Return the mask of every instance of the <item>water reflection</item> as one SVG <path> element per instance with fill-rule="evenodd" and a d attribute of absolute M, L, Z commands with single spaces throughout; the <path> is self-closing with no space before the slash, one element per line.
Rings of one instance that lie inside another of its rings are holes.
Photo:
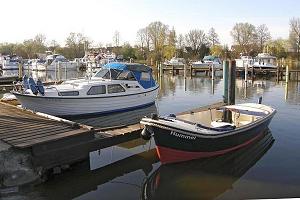
<path fill-rule="evenodd" d="M 237 151 L 214 158 L 198 160 L 189 162 L 170 165 L 164 165 L 159 167 L 145 182 L 142 189 L 142 199 L 213 199 L 218 197 L 227 190 L 231 188 L 234 182 L 236 181 L 254 165 L 271 147 L 274 140 L 269 130 L 267 131 L 263 137 L 257 142 Z"/>
<path fill-rule="evenodd" d="M 88 117 L 82 118 L 67 118 L 69 119 L 76 122 L 87 125 L 99 128 L 108 127 L 118 126 L 134 124 L 139 123 L 142 118 L 146 116 L 150 116 L 153 113 L 158 113 L 157 108 L 155 104 L 150 105 L 144 108 L 137 109 L 130 111 L 126 112 L 122 112 L 113 114 L 102 115 L 86 118 Z"/>

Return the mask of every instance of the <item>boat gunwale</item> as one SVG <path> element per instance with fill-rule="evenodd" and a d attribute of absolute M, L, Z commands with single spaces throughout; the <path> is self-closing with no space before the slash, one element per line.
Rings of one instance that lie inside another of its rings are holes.
<path fill-rule="evenodd" d="M 224 131 L 220 132 L 216 131 L 211 131 L 214 133 L 205 133 L 197 132 L 189 130 L 186 130 L 179 128 L 172 127 L 163 123 L 162 123 L 157 120 L 149 119 L 151 118 L 146 118 L 148 120 L 144 122 L 145 118 L 140 121 L 142 124 L 147 125 L 154 126 L 160 128 L 166 129 L 184 134 L 189 134 L 193 136 L 195 136 L 199 138 L 218 138 L 223 137 L 230 136 L 241 133 L 242 132 L 250 130 L 258 126 L 271 119 L 275 115 L 276 111 L 274 108 L 273 111 L 269 113 L 269 114 L 262 118 L 258 119 L 252 123 L 239 127 L 233 130 Z M 210 129 L 207 129 L 203 128 L 203 129 L 208 130 Z"/>
<path fill-rule="evenodd" d="M 37 96 L 22 94 L 20 92 L 14 91 L 9 92 L 13 94 L 13 95 L 32 98 L 49 99 L 70 99 L 74 100 L 81 99 L 89 99 L 106 98 L 122 97 L 129 96 L 143 94 L 152 92 L 157 90 L 158 88 L 159 90 L 159 85 L 157 85 L 154 89 L 148 90 L 143 92 L 127 94 L 122 95 L 104 96 L 100 96 L 82 97 L 78 97 L 76 96 L 72 97 L 60 96 L 56 97 L 50 96 L 49 97 L 45 96 Z"/>

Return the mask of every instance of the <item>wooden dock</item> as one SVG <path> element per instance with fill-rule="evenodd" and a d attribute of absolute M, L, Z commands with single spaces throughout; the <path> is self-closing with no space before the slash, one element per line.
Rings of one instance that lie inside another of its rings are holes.
<path fill-rule="evenodd" d="M 41 167 L 45 170 L 64 165 L 70 165 L 79 161 L 87 159 L 89 156 L 89 152 L 112 146 L 135 139 L 140 138 L 140 132 L 143 127 L 139 124 L 129 125 L 125 126 L 104 128 L 98 129 L 59 118 L 39 113 L 34 113 L 0 101 L 0 140 L 11 147 L 11 149 L 15 149 L 18 151 L 30 152 L 35 167 Z"/>
<path fill-rule="evenodd" d="M 287 67 L 282 66 L 278 66 L 277 68 L 264 69 L 258 68 L 249 67 L 247 70 L 248 77 L 252 77 L 253 78 L 256 76 L 275 76 L 277 77 L 277 81 L 284 80 L 286 79 L 283 77 L 288 77 L 290 81 L 293 74 L 294 78 L 295 81 L 299 81 L 299 79 L 300 69 L 289 69 L 287 73 L 286 68 Z M 204 72 L 206 76 L 212 77 L 212 74 L 214 74 L 219 71 L 223 72 L 223 68 L 212 68 L 211 66 L 203 67 L 197 67 L 190 65 L 170 66 L 172 65 L 162 65 L 158 72 L 162 74 L 166 72 L 171 72 L 172 75 L 176 75 L 181 73 L 179 72 L 183 72 L 184 75 L 187 76 L 189 75 L 190 77 L 195 76 L 197 72 Z M 245 68 L 236 67 L 236 72 L 237 76 L 244 76 L 245 74 Z"/>

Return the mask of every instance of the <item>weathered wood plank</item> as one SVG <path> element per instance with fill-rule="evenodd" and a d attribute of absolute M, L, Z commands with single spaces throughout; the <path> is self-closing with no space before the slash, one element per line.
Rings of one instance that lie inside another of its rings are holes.
<path fill-rule="evenodd" d="M 81 134 L 88 134 L 94 131 L 90 131 L 79 129 L 76 130 L 70 131 L 62 133 L 56 134 L 57 135 L 52 135 L 41 138 L 36 139 L 32 139 L 32 140 L 21 143 L 18 143 L 14 145 L 21 148 L 32 146 L 32 145 L 39 144 L 50 141 L 54 141 L 71 136 L 73 136 Z"/>

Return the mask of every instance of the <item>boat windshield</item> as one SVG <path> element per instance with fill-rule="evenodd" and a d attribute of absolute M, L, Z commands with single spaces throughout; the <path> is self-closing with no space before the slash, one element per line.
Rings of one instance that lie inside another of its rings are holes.
<path fill-rule="evenodd" d="M 113 79 L 113 80 L 117 79 L 118 76 L 121 72 L 121 70 L 111 69 L 102 69 L 98 71 L 94 76 L 95 77 L 106 79 Z"/>

